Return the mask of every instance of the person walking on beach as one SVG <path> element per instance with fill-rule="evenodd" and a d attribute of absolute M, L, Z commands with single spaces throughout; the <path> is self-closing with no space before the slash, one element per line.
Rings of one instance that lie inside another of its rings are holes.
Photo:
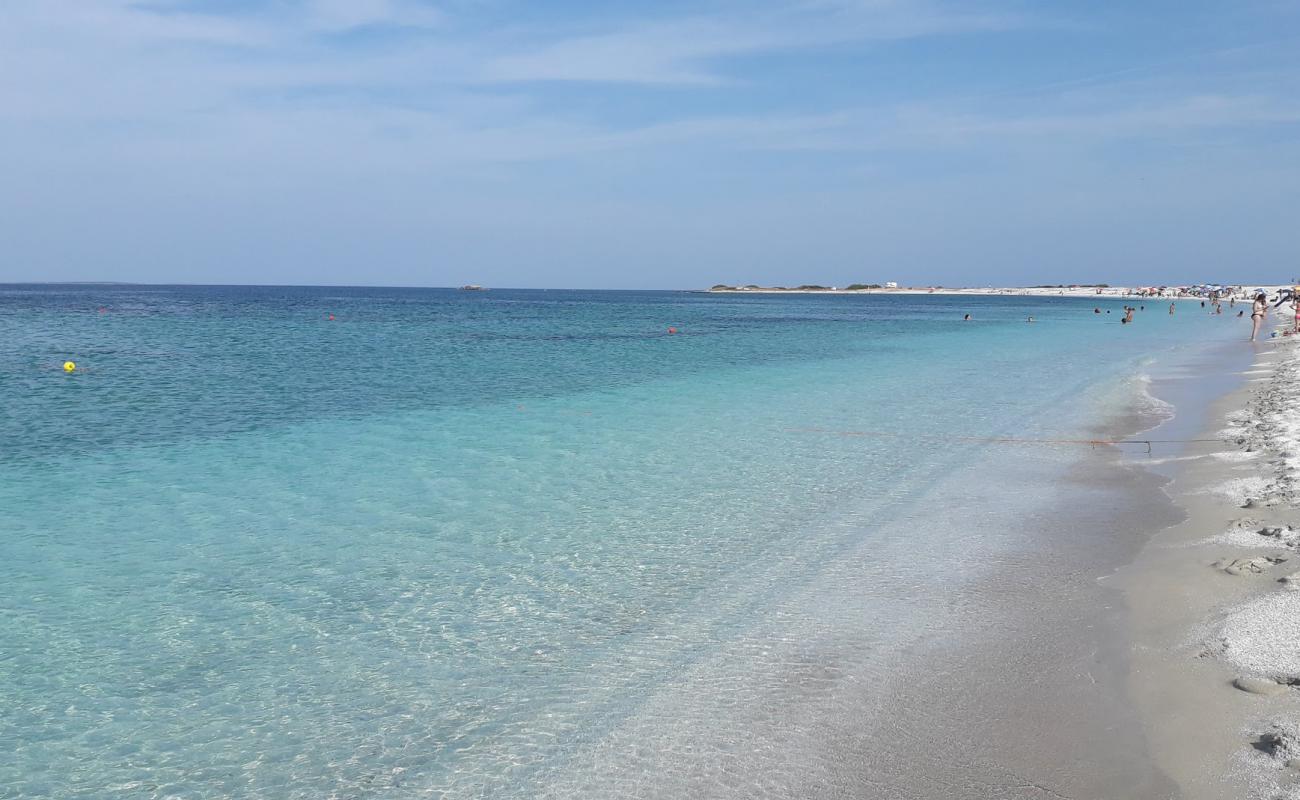
<path fill-rule="evenodd" d="M 1256 294 L 1252 307 L 1252 332 L 1250 337 L 1250 341 L 1256 341 L 1257 336 L 1266 314 L 1267 306 L 1267 297 L 1263 292 Z"/>

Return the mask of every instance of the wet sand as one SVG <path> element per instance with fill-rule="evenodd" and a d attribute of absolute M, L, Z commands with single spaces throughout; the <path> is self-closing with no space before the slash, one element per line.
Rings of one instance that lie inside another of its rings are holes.
<path fill-rule="evenodd" d="M 901 798 L 1176 798 L 1176 787 L 1149 758 L 1138 718 L 1127 698 L 1126 609 L 1119 594 L 1095 579 L 1136 553 L 1142 539 L 1131 534 L 1169 524 L 1179 516 L 1172 504 L 1150 504 L 1159 491 L 1161 479 L 1126 465 L 1110 448 L 1098 451 L 1071 476 L 1067 502 L 1031 516 L 1026 522 L 1051 535 L 1052 552 L 1027 551 L 1002 563 L 1003 577 L 987 583 L 955 612 L 966 635 L 958 641 L 934 642 L 912 653 L 910 664 L 929 664 L 929 669 L 903 674 L 888 684 L 889 705 L 924 712 L 902 715 L 865 737 L 863 751 L 872 753 L 867 762 L 888 776 L 889 790 L 863 796 Z"/>
<path fill-rule="evenodd" d="M 534 796 L 723 797 L 1021 800 L 1048 798 L 1176 798 L 1177 788 L 1148 753 L 1140 719 L 1125 690 L 1129 667 L 1126 609 L 1119 591 L 1096 580 L 1137 556 L 1145 532 L 1173 524 L 1180 516 L 1171 502 L 1154 503 L 1164 479 L 1129 463 L 1114 447 L 1099 447 L 1073 469 L 1054 502 L 1024 508 L 1008 497 L 1007 518 L 1041 534 L 1041 547 L 1004 548 L 989 573 L 971 582 L 955 574 L 949 580 L 963 585 L 946 599 L 946 616 L 907 647 L 882 661 L 870 656 L 877 643 L 829 633 L 846 627 L 843 619 L 821 631 L 816 620 L 873 611 L 842 600 L 849 584 L 864 573 L 856 555 L 830 591 L 773 612 L 790 627 L 781 636 L 743 637 L 714 663 L 685 674 L 587 753 L 578 754 Z M 778 659 L 786 666 L 772 681 L 755 685 L 746 673 L 771 650 L 789 650 Z M 943 493 L 951 508 L 939 520 L 927 513 L 928 523 L 963 525 L 963 496 Z M 1037 467 L 1029 455 L 1021 467 L 1002 474 L 1010 487 L 1031 479 Z M 710 724 L 698 725 L 698 714 L 683 713 L 682 703 L 711 705 Z M 773 770 L 793 753 L 801 754 L 793 772 Z M 860 560 L 879 563 L 880 549 L 873 545 Z M 899 570 L 925 572 L 924 558 L 913 568 L 898 561 Z M 753 773 L 736 767 L 747 763 L 762 773 L 756 786 Z M 616 793 L 610 783 L 614 776 L 625 776 Z M 913 578 L 930 586 L 933 574 Z"/>

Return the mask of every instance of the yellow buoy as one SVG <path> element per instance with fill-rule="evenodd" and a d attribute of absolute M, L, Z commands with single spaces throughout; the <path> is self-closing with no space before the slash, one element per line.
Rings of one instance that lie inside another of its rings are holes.
<path fill-rule="evenodd" d="M 70 373 L 76 370 L 76 366 L 75 362 L 71 361 L 64 361 L 63 368 L 65 371 Z"/>

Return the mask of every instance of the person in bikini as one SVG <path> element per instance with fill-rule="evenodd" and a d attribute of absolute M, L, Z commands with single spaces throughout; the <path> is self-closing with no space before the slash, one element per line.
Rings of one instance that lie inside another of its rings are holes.
<path fill-rule="evenodd" d="M 1250 341 L 1255 341 L 1266 314 L 1267 306 L 1267 296 L 1262 292 L 1257 294 L 1253 302 L 1251 318 L 1252 322 L 1252 332 L 1250 337 Z"/>

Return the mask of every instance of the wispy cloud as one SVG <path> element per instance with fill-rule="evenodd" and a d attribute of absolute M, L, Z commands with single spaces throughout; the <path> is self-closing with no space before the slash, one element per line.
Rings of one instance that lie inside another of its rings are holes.
<path fill-rule="evenodd" d="M 0 21 L 1 118 L 30 123 L 68 118 L 113 123 L 101 136 L 134 121 L 124 151 L 215 139 L 240 152 L 272 152 L 298 142 L 339 154 L 372 141 L 416 162 L 519 161 L 590 156 L 621 150 L 688 145 L 757 150 L 866 152 L 891 149 L 950 148 L 1032 137 L 1105 139 L 1167 136 L 1186 130 L 1295 122 L 1295 98 L 1255 93 L 1128 95 L 1104 91 L 1088 105 L 1067 101 L 1077 82 L 1061 81 L 1056 100 L 1038 92 L 1032 109 L 1018 108 L 1013 95 L 977 109 L 946 96 L 868 105 L 850 102 L 811 111 L 774 107 L 727 113 L 671 111 L 633 124 L 557 107 L 532 90 L 492 88 L 494 83 L 523 84 L 568 81 L 674 85 L 686 90 L 730 81 L 719 62 L 731 56 L 870 41 L 1005 30 L 1032 24 L 1021 16 L 947 8 L 930 2 L 809 0 L 760 5 L 744 15 L 723 9 L 652 21 L 633 19 L 602 23 L 600 31 L 574 34 L 574 24 L 481 31 L 473 36 L 448 35 L 456 22 L 420 0 L 309 0 L 218 14 L 179 0 L 150 4 L 121 0 L 89 4 L 68 0 L 15 0 Z M 402 28 L 420 33 L 378 48 L 337 40 L 336 34 L 377 28 Z M 1115 69 L 1105 80 L 1123 82 L 1128 71 Z"/>
<path fill-rule="evenodd" d="M 1003 29 L 1027 24 L 1023 18 L 1008 14 L 983 14 L 946 8 L 926 2 L 886 2 L 804 2 L 772 7 L 757 6 L 742 13 L 699 15 L 668 21 L 633 23 L 616 30 L 567 37 L 539 46 L 494 58 L 487 63 L 483 76 L 493 81 L 585 81 L 619 83 L 715 85 L 730 81 L 717 62 L 725 58 L 750 54 Z"/>
<path fill-rule="evenodd" d="M 8 47 L 21 52 L 33 48 L 79 43 L 97 48 L 197 44 L 230 45 L 272 45 L 275 39 L 259 26 L 237 17 L 190 12 L 181 6 L 161 5 L 146 5 L 128 0 L 105 0 L 89 3 L 72 0 L 15 0 L 6 5 L 0 17 L 0 33 Z M 77 52 L 64 51 L 64 56 L 75 59 Z"/>
<path fill-rule="evenodd" d="M 426 3 L 415 0 L 310 0 L 305 6 L 303 15 L 308 26 L 315 29 L 333 32 L 346 31 L 375 26 L 389 26 L 420 29 L 435 28 L 444 21 L 442 14 Z"/>

